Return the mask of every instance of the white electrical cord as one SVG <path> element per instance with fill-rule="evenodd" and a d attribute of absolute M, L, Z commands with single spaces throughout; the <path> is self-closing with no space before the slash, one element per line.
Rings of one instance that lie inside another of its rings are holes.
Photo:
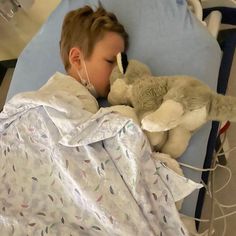
<path fill-rule="evenodd" d="M 200 1 L 198 0 L 187 0 L 188 6 L 189 9 L 193 12 L 196 17 L 202 24 L 206 26 L 209 31 L 214 38 L 217 38 L 217 36 L 219 32 L 220 27 L 222 18 L 222 15 L 220 11 L 212 11 L 203 21 L 203 8 Z"/>
<path fill-rule="evenodd" d="M 217 157 L 218 157 L 236 150 L 236 146 L 222 153 L 220 153 L 222 149 L 226 137 L 226 133 L 225 132 L 223 139 L 223 141 L 219 149 L 215 155 L 214 154 L 213 163 L 214 168 L 207 168 L 205 169 L 194 167 L 190 165 L 179 162 L 180 165 L 194 170 L 203 172 L 205 171 L 209 171 L 211 175 L 211 180 L 208 185 L 211 187 L 207 187 L 205 183 L 202 183 L 206 189 L 206 191 L 209 196 L 212 200 L 213 205 L 211 206 L 213 207 L 212 212 L 210 219 L 200 219 L 193 217 L 188 216 L 181 214 L 183 218 L 184 217 L 191 219 L 193 219 L 200 222 L 210 223 L 210 225 L 209 229 L 200 234 L 197 234 L 193 232 L 189 232 L 193 235 L 203 236 L 207 235 L 209 236 L 213 235 L 214 231 L 213 224 L 215 221 L 222 220 L 224 221 L 223 228 L 222 236 L 225 236 L 227 228 L 227 224 L 226 217 L 232 216 L 232 215 L 236 214 L 236 210 L 232 212 L 225 214 L 223 208 L 231 208 L 236 207 L 236 204 L 228 205 L 223 204 L 219 202 L 217 198 L 213 195 L 223 190 L 229 183 L 231 180 L 232 176 L 232 172 L 229 167 L 224 166 L 217 163 L 216 162 Z M 214 171 L 219 167 L 225 169 L 229 174 L 229 176 L 227 180 L 223 186 L 216 190 L 214 190 Z M 217 205 L 222 215 L 217 217 L 215 217 L 214 206 L 215 205 Z"/>
<path fill-rule="evenodd" d="M 207 223 L 210 222 L 210 219 L 201 219 L 189 216 L 182 214 L 180 214 L 181 216 L 191 219 L 195 220 L 199 222 Z M 214 218 L 214 221 L 218 221 L 233 215 L 236 214 L 236 211 L 235 211 L 228 213 L 221 216 L 217 217 Z"/>
<path fill-rule="evenodd" d="M 188 2 L 190 8 L 199 20 L 201 22 L 202 22 L 203 16 L 203 12 L 201 4 L 198 0 L 190 0 L 186 1 Z"/>

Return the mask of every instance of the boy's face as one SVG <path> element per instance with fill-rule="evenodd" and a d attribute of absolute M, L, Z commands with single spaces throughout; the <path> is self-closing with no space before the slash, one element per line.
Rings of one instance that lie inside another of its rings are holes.
<path fill-rule="evenodd" d="M 109 78 L 112 70 L 116 64 L 116 56 L 119 52 L 123 52 L 125 47 L 123 38 L 118 34 L 114 32 L 107 32 L 101 40 L 97 42 L 95 46 L 92 54 L 89 59 L 85 59 L 85 63 L 87 68 L 88 74 L 90 81 L 93 85 L 98 93 L 99 97 L 107 97 L 110 87 Z"/>

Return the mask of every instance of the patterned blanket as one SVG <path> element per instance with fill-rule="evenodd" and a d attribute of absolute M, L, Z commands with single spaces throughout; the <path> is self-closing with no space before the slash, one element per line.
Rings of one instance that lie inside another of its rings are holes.
<path fill-rule="evenodd" d="M 130 236 L 135 235 L 178 236 L 189 235 L 181 221 L 175 206 L 175 201 L 194 190 L 199 185 L 194 185 L 191 181 L 179 176 L 167 168 L 160 162 L 153 160 L 149 144 L 141 129 L 129 119 L 101 108 L 95 115 L 83 109 L 78 97 L 60 91 L 54 92 L 37 91 L 35 92 L 19 94 L 9 101 L 0 115 L 0 182 L 0 235 L 37 235 L 41 236 L 46 235 L 68 236 L 75 235 L 115 235 Z"/>

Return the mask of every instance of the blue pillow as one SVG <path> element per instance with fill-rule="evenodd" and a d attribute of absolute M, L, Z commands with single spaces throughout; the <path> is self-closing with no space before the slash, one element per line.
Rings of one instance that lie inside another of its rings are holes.
<path fill-rule="evenodd" d="M 212 89 L 216 87 L 220 58 L 220 50 L 216 41 L 208 32 L 202 24 L 196 20 L 188 10 L 187 5 L 185 0 L 151 0 L 147 1 L 143 0 L 101 0 L 104 7 L 116 14 L 119 19 L 125 26 L 130 36 L 130 47 L 128 52 L 129 58 L 135 58 L 148 64 L 155 75 L 163 75 L 186 74 L 195 76 L 207 83 Z M 62 22 L 65 14 L 72 9 L 78 8 L 87 4 L 97 6 L 97 0 L 63 0 L 56 9 L 50 16 L 41 29 L 26 47 L 21 54 L 18 61 L 8 95 L 8 99 L 18 92 L 31 90 L 39 88 L 56 71 L 64 72 L 59 52 L 59 42 Z"/>

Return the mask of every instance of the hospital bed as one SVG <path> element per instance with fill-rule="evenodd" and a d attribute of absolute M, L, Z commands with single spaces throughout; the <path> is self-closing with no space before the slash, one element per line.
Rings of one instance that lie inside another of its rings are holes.
<path fill-rule="evenodd" d="M 106 9 L 115 13 L 120 20 L 125 26 L 130 36 L 130 47 L 128 51 L 129 58 L 135 58 L 149 65 L 153 73 L 157 75 L 170 75 L 185 74 L 194 76 L 201 80 L 220 93 L 224 93 L 226 89 L 235 43 L 235 32 L 233 37 L 225 38 L 222 34 L 222 39 L 221 49 L 216 39 L 218 31 L 217 26 L 212 31 L 214 35 L 208 30 L 206 25 L 199 20 L 202 15 L 197 14 L 198 18 L 193 14 L 185 0 L 128 0 L 130 1 L 122 0 L 117 1 L 105 0 L 101 0 L 102 3 Z M 60 58 L 59 47 L 60 30 L 65 13 L 72 9 L 77 8 L 86 4 L 97 5 L 97 0 L 63 0 L 45 23 L 41 29 L 26 47 L 21 54 L 18 59 L 8 94 L 7 100 L 19 92 L 35 90 L 41 87 L 55 71 L 65 72 Z M 209 122 L 200 129 L 192 138 L 188 149 L 180 159 L 180 161 L 193 166 L 200 167 L 210 167 L 212 154 L 214 150 L 218 128 L 218 123 L 214 122 Z M 196 191 L 185 199 L 182 210 L 183 213 L 192 216 L 200 217 L 204 195 L 204 189 L 199 192 Z M 187 177 L 197 182 L 203 180 L 207 182 L 207 173 L 201 173 L 185 168 L 184 172 Z M 212 9 L 208 8 L 203 10 L 203 18 L 207 17 L 212 10 L 217 10 L 222 12 L 222 22 L 226 21 L 228 16 L 224 13 L 224 9 L 218 7 Z M 234 25 L 236 17 L 235 9 L 230 8 L 234 17 Z"/>

